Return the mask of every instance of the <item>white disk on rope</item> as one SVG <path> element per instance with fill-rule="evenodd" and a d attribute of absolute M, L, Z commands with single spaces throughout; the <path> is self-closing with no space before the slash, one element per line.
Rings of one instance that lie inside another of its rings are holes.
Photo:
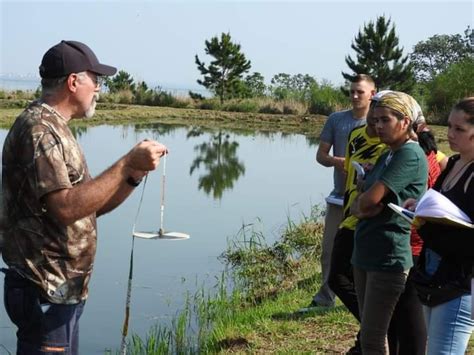
<path fill-rule="evenodd" d="M 144 239 L 148 239 L 169 240 L 182 240 L 189 239 L 190 235 L 185 233 L 177 232 L 166 232 L 162 233 L 156 232 L 133 232 L 133 236 Z"/>
<path fill-rule="evenodd" d="M 164 223 L 165 192 L 166 170 L 166 160 L 167 154 L 164 154 L 163 159 L 163 168 L 162 181 L 161 192 L 160 215 L 160 228 L 157 232 L 139 231 L 135 231 L 136 220 L 133 229 L 133 236 L 144 239 L 150 239 L 173 240 L 182 240 L 189 239 L 190 235 L 185 233 L 177 232 L 173 232 L 169 231 L 165 232 L 163 227 Z M 142 201 L 141 199 L 137 213 L 137 220 L 140 209 Z M 146 181 L 146 176 L 142 194 L 142 199 L 147 180 Z"/>

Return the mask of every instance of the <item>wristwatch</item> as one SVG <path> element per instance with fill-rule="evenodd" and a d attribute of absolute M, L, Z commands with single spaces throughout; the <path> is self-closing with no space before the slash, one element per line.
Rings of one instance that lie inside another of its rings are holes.
<path fill-rule="evenodd" d="M 142 178 L 137 180 L 136 180 L 132 177 L 130 175 L 126 181 L 130 186 L 135 187 L 139 186 L 143 179 Z"/>

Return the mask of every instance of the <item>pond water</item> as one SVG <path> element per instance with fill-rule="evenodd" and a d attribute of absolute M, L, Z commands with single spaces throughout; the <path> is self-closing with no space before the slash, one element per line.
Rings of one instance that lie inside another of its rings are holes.
<path fill-rule="evenodd" d="M 113 126 L 106 125 L 89 128 L 76 128 L 76 134 L 82 146 L 92 174 L 97 175 L 143 138 L 154 138 L 167 145 L 170 151 L 167 161 L 164 225 L 166 229 L 191 234 L 190 240 L 174 241 L 135 239 L 134 276 L 129 334 L 134 333 L 144 337 L 149 328 L 158 322 L 167 324 L 183 307 L 184 293 L 193 292 L 203 286 L 208 287 L 215 285 L 223 266 L 217 258 L 226 248 L 228 239 L 236 235 L 243 224 L 257 223 L 269 242 L 280 236 L 288 218 L 297 221 L 310 213 L 311 206 L 322 203 L 332 184 L 332 169 L 323 168 L 315 162 L 316 143 L 301 135 L 286 135 L 279 133 L 246 133 L 223 130 L 210 131 L 197 128 L 156 124 Z M 141 185 L 124 204 L 111 213 L 99 219 L 99 237 L 97 255 L 87 303 L 81 322 L 80 344 L 81 354 L 101 354 L 106 349 L 118 349 L 120 345 L 130 255 L 132 226 L 135 218 L 143 185 Z M 137 230 L 157 230 L 160 225 L 161 168 L 149 175 L 137 226 Z M 2 305 L 0 309 L 0 354 L 15 351 L 15 329 L 9 320 Z M 7 131 L 0 129 L 0 141 L 2 145 Z M 0 277 L 0 289 L 3 290 L 3 277 Z"/>

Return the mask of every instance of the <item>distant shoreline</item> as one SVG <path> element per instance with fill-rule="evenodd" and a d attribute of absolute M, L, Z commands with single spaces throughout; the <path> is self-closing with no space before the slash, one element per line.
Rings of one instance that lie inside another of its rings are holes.
<path fill-rule="evenodd" d="M 16 78 L 0 77 L 0 89 L 7 90 L 14 90 L 31 91 L 35 91 L 40 85 L 40 78 Z"/>
<path fill-rule="evenodd" d="M 37 90 L 40 85 L 41 81 L 40 77 L 32 77 L 28 76 L 22 77 L 13 77 L 2 75 L 0 75 L 0 90 L 13 91 L 20 90 L 33 92 Z M 190 85 L 183 85 L 179 84 L 177 85 L 166 83 L 161 83 L 145 82 L 151 88 L 159 88 L 164 91 L 168 92 L 176 96 L 189 96 L 189 91 L 195 92 L 207 97 L 211 96 L 211 93 L 207 90 L 201 87 L 193 87 Z"/>

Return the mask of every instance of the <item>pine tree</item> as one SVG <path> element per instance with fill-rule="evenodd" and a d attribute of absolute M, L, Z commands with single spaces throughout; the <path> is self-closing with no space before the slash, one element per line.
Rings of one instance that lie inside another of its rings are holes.
<path fill-rule="evenodd" d="M 111 93 L 118 92 L 124 90 L 129 90 L 134 93 L 135 89 L 135 85 L 134 80 L 130 74 L 126 71 L 120 70 L 116 75 L 111 78 L 108 76 L 105 80 L 105 84 L 108 88 Z"/>
<path fill-rule="evenodd" d="M 395 32 L 395 25 L 391 26 L 391 19 L 386 20 L 383 15 L 377 18 L 375 23 L 371 21 L 365 25 L 362 31 L 360 29 L 351 46 L 356 53 L 356 60 L 354 60 L 348 55 L 345 59 L 346 63 L 353 73 L 348 73 L 342 72 L 343 77 L 348 81 L 352 81 L 357 74 L 368 74 L 373 77 L 377 89 L 390 89 L 410 92 L 415 83 L 412 66 L 408 61 L 408 56 L 403 56 L 403 48 L 399 48 L 399 40 Z"/>
<path fill-rule="evenodd" d="M 244 73 L 248 72 L 251 67 L 251 63 L 241 51 L 241 46 L 232 42 L 231 37 L 229 33 L 222 33 L 220 38 L 214 37 L 205 41 L 205 53 L 215 58 L 208 66 L 203 62 L 200 61 L 197 55 L 195 57 L 195 62 L 204 78 L 203 80 L 198 79 L 197 82 L 205 87 L 219 97 L 222 104 L 225 99 L 236 95 L 236 89 L 239 85 Z"/>

